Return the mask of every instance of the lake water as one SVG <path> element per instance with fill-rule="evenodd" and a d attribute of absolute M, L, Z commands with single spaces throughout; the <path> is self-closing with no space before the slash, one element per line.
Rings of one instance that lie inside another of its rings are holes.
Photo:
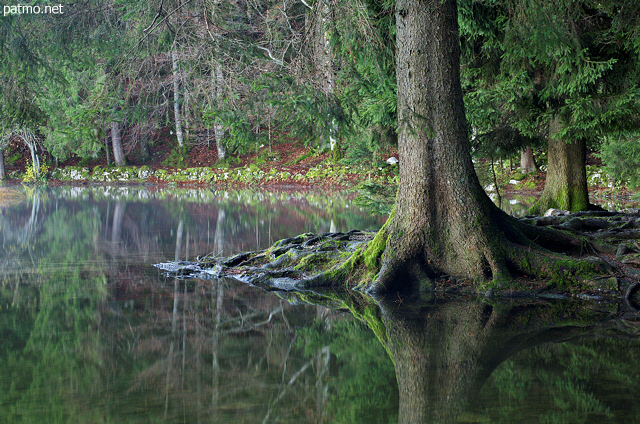
<path fill-rule="evenodd" d="M 0 189 L 1 276 L 0 305 L 0 423 L 316 423 L 475 422 L 598 423 L 640 422 L 640 404 L 636 399 L 640 384 L 640 316 L 625 304 L 615 305 L 569 301 L 511 300 L 494 302 L 445 296 L 375 299 L 351 292 L 304 295 L 270 293 L 230 280 L 179 280 L 166 277 L 152 264 L 175 259 L 191 260 L 211 253 L 225 255 L 266 248 L 277 240 L 302 233 L 379 228 L 385 217 L 370 217 L 353 204 L 348 194 L 315 192 L 267 192 L 159 189 L 123 187 L 58 187 L 43 189 L 17 187 Z"/>

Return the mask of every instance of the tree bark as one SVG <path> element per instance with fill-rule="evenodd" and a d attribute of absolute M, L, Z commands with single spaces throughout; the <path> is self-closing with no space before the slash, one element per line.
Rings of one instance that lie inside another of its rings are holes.
<path fill-rule="evenodd" d="M 317 13 L 318 13 L 316 34 L 318 42 L 316 48 L 315 54 L 316 58 L 316 67 L 321 73 L 321 89 L 324 94 L 328 96 L 334 95 L 336 87 L 333 62 L 334 62 L 329 30 L 333 24 L 333 17 L 330 0 L 321 0 L 317 6 Z M 330 121 L 329 132 L 328 136 L 330 148 L 333 151 L 336 147 L 338 142 L 337 137 L 338 127 L 335 119 L 331 116 L 326 117 Z"/>
<path fill-rule="evenodd" d="M 173 78 L 174 96 L 174 115 L 176 130 L 176 134 L 178 143 L 181 148 L 184 142 L 182 128 L 182 120 L 180 111 L 179 80 L 179 74 L 177 54 L 174 46 L 174 48 L 171 53 L 172 63 Z"/>
<path fill-rule="evenodd" d="M 398 104 L 399 120 L 399 152 L 402 162 L 395 214 L 391 223 L 390 234 L 378 281 L 385 285 L 393 280 L 405 279 L 421 284 L 428 281 L 439 272 L 458 276 L 485 275 L 490 266 L 497 274 L 499 266 L 491 247 L 492 243 L 489 236 L 491 216 L 498 213 L 480 185 L 473 167 L 459 76 L 459 49 L 456 2 L 449 0 L 399 0 L 396 7 Z"/>
<path fill-rule="evenodd" d="M 143 163 L 148 161 L 149 160 L 151 155 L 150 152 L 149 146 L 148 135 L 143 131 L 141 135 L 140 142 L 140 158 Z"/>
<path fill-rule="evenodd" d="M 472 279 L 478 281 L 493 280 L 495 284 L 510 284 L 513 273 L 543 276 L 553 276 L 555 259 L 546 248 L 556 251 L 577 249 L 575 239 L 558 231 L 538 229 L 519 222 L 497 208 L 482 189 L 472 164 L 459 72 L 460 52 L 456 0 L 399 0 L 396 7 L 398 112 L 399 131 L 400 180 L 394 213 L 363 254 L 367 269 L 379 271 L 372 282 L 360 282 L 371 292 L 382 292 L 407 288 L 433 288 L 435 279 L 445 275 L 450 278 Z"/>
<path fill-rule="evenodd" d="M 5 180 L 6 178 L 5 164 L 4 155 L 4 149 L 0 149 L 0 180 Z"/>
<path fill-rule="evenodd" d="M 554 137 L 560 129 L 560 121 L 557 117 L 552 123 L 548 143 L 548 162 L 545 186 L 540 198 L 531 211 L 537 213 L 543 213 L 550 208 L 555 208 L 574 212 L 588 210 L 589 206 L 588 191 L 586 173 L 586 143 L 584 139 L 568 143 Z"/>
<path fill-rule="evenodd" d="M 124 166 L 124 154 L 121 141 L 120 123 L 116 121 L 111 121 L 111 132 L 112 144 L 113 150 L 114 162 L 116 166 Z"/>
<path fill-rule="evenodd" d="M 533 155 L 533 150 L 530 146 L 521 151 L 520 168 L 520 172 L 523 174 L 527 174 L 531 173 L 536 172 L 537 169 L 535 163 Z"/>
<path fill-rule="evenodd" d="M 224 77 L 221 63 L 219 58 L 215 61 L 213 78 L 214 92 L 217 107 L 220 107 L 222 102 L 224 89 Z M 214 133 L 216 145 L 218 160 L 224 160 L 226 157 L 226 149 L 223 141 L 225 133 L 223 126 L 218 123 L 214 123 Z M 216 46 L 216 52 L 218 49 Z"/>
<path fill-rule="evenodd" d="M 211 69 L 212 85 L 212 94 L 215 101 L 215 106 L 221 108 L 225 87 L 225 83 L 219 41 L 220 35 L 212 25 L 209 29 L 209 34 L 214 44 L 214 56 Z M 217 161 L 225 160 L 227 151 L 223 140 L 225 135 L 224 126 L 216 121 L 214 124 L 214 132 L 217 154 Z M 219 0 L 213 0 L 212 17 L 215 22 L 219 4 Z"/>

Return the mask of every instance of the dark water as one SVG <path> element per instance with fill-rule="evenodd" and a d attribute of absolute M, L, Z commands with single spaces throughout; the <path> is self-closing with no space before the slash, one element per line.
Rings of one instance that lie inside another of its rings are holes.
<path fill-rule="evenodd" d="M 0 273 L 0 423 L 264 423 L 525 422 L 545 423 L 640 422 L 639 316 L 624 305 L 526 300 L 488 303 L 482 300 L 441 297 L 406 299 L 399 297 L 373 300 L 356 293 L 290 295 L 269 293 L 229 280 L 177 280 L 164 277 L 152 264 L 172 259 L 192 259 L 212 252 L 226 255 L 263 248 L 282 238 L 302 233 L 378 228 L 385 218 L 371 218 L 352 204 L 348 195 L 313 192 L 218 192 L 203 190 L 155 190 L 112 187 L 82 188 L 61 187 L 45 190 L 0 188 Z"/>

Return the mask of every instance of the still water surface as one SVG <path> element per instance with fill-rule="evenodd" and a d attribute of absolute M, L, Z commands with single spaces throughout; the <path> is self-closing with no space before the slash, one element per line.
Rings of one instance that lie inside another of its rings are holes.
<path fill-rule="evenodd" d="M 370 299 L 355 293 L 324 293 L 302 296 L 269 293 L 229 280 L 178 280 L 165 277 L 152 264 L 173 259 L 191 259 L 211 253 L 227 255 L 267 247 L 277 240 L 302 233 L 378 228 L 385 217 L 370 217 L 353 205 L 347 194 L 311 192 L 233 192 L 110 187 L 59 187 L 47 189 L 14 189 L 0 204 L 1 269 L 0 312 L 0 423 L 258 423 L 533 422 L 537 423 L 640 422 L 639 316 L 626 306 L 566 301 L 547 302 L 528 300 L 497 302 L 447 297 Z"/>

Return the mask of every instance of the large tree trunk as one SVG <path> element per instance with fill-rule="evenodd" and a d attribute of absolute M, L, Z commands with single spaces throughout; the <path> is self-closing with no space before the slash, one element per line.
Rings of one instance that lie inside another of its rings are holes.
<path fill-rule="evenodd" d="M 121 141 L 120 123 L 116 121 L 111 121 L 111 133 L 112 143 L 114 158 L 114 162 L 116 166 L 124 166 L 124 154 Z"/>
<path fill-rule="evenodd" d="M 534 275 L 549 275 L 553 273 L 553 258 L 546 255 L 541 246 L 556 250 L 575 248 L 575 240 L 557 231 L 551 235 L 519 223 L 498 209 L 490 200 L 481 187 L 473 167 L 459 75 L 459 43 L 456 0 L 399 0 L 396 9 L 397 45 L 397 70 L 399 129 L 400 180 L 395 211 L 365 253 L 365 263 L 369 268 L 380 269 L 373 283 L 367 285 L 370 291 L 386 291 L 411 286 L 431 288 L 436 278 L 446 275 L 450 277 L 479 280 L 490 279 L 499 284 L 511 281 L 513 272 Z"/>
<path fill-rule="evenodd" d="M 424 282 L 440 272 L 456 276 L 491 275 L 490 269 L 497 272 L 500 266 L 494 252 L 491 234 L 491 215 L 498 213 L 480 186 L 471 159 L 466 120 L 459 77 L 459 49 L 456 2 L 449 0 L 399 0 L 396 9 L 397 37 L 397 69 L 399 128 L 400 181 L 395 213 L 391 222 L 390 234 L 378 281 L 384 285 L 399 278 L 418 283 Z"/>
<path fill-rule="evenodd" d="M 523 174 L 527 174 L 532 173 L 536 171 L 536 167 L 533 154 L 533 150 L 530 146 L 521 151 L 520 168 L 520 172 Z"/>
<path fill-rule="evenodd" d="M 550 135 L 548 143 L 548 161 L 547 172 L 544 190 L 536 205 L 532 208 L 532 212 L 543 213 L 550 208 L 555 208 L 575 212 L 589 209 L 588 191 L 586 173 L 586 141 L 582 139 L 571 143 L 567 143 L 554 137 L 560 128 L 559 119 L 555 119 L 552 123 L 550 130 Z"/>

